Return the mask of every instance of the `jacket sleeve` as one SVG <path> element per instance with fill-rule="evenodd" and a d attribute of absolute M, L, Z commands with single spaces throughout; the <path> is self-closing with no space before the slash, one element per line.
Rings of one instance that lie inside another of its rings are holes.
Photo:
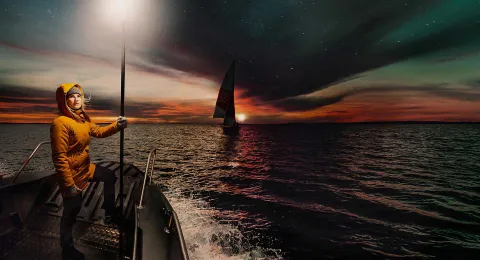
<path fill-rule="evenodd" d="M 70 167 L 67 155 L 68 147 L 68 140 L 69 136 L 68 134 L 68 130 L 65 125 L 59 122 L 53 122 L 51 126 L 50 133 L 52 157 L 55 168 L 60 177 L 59 185 L 65 188 L 74 185 L 74 181 L 70 169 Z"/>
<path fill-rule="evenodd" d="M 101 127 L 92 122 L 90 122 L 90 129 L 91 135 L 97 138 L 103 138 L 108 137 L 118 132 L 119 130 L 117 127 L 117 122 L 114 122 L 107 126 L 103 127 Z"/>

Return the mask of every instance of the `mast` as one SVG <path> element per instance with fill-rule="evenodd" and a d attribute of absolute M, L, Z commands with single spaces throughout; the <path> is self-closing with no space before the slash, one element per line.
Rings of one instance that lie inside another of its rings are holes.
<path fill-rule="evenodd" d="M 123 175 L 123 168 L 124 146 L 124 128 L 122 128 L 120 134 L 120 186 L 119 190 L 121 214 L 119 229 L 119 253 L 120 259 L 123 259 L 123 235 L 124 209 L 123 211 L 124 203 L 123 192 L 124 188 Z M 122 22 L 122 44 L 121 79 L 121 113 L 120 113 L 123 118 L 124 114 L 124 106 L 125 84 L 125 19 Z"/>

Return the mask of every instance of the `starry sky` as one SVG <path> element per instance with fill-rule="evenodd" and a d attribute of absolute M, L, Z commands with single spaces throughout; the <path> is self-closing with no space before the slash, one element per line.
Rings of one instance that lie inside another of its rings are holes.
<path fill-rule="evenodd" d="M 122 36 L 121 19 L 125 19 L 126 59 L 126 87 L 125 114 L 132 122 L 147 123 L 173 122 L 220 123 L 212 116 L 219 87 L 231 60 L 236 60 L 235 89 L 236 111 L 246 116 L 245 123 L 262 124 L 296 122 L 428 121 L 480 122 L 480 0 L 304 0 L 124 0 L 126 8 L 118 0 L 1 0 L 0 7 L 0 122 L 51 122 L 56 114 L 55 89 L 63 82 L 73 82 L 82 85 L 93 98 L 87 110 L 97 122 L 109 122 L 120 113 L 120 75 Z"/>

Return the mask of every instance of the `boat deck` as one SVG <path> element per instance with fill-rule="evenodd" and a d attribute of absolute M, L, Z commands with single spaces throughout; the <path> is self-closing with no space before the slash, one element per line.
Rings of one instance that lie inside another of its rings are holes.
<path fill-rule="evenodd" d="M 62 197 L 58 190 L 57 184 L 49 192 L 45 194 L 44 199 L 34 207 L 25 221 L 22 229 L 17 228 L 6 234 L 0 235 L 0 259 L 61 259 L 60 234 L 60 221 L 63 210 Z M 73 231 L 75 246 L 86 255 L 86 259 L 117 259 L 119 229 L 114 226 L 106 225 L 103 221 L 104 216 L 103 201 L 103 182 L 91 182 L 83 194 L 82 208 L 78 216 Z M 135 201 L 138 201 L 141 186 L 140 181 L 144 174 L 134 165 L 124 164 L 124 189 L 122 193 L 124 197 L 125 216 L 129 217 L 133 215 Z M 115 171 L 118 178 L 120 172 L 120 164 L 116 162 L 101 162 L 97 164 Z M 120 206 L 119 195 L 119 177 L 115 185 L 116 199 L 116 205 Z"/>

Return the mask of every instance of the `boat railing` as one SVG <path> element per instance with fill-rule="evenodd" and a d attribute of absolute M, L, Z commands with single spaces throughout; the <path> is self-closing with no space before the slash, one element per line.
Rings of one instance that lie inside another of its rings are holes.
<path fill-rule="evenodd" d="M 183 234 L 178 218 L 177 214 L 172 208 L 173 218 L 175 222 L 176 228 L 179 235 L 180 244 L 182 252 L 182 254 L 184 259 L 187 260 L 189 259 L 188 256 L 187 248 L 184 239 Z"/>
<path fill-rule="evenodd" d="M 138 228 L 139 223 L 137 219 L 138 211 L 144 208 L 143 201 L 147 178 L 149 178 L 149 184 L 153 183 L 152 182 L 154 170 L 157 148 L 155 148 L 150 151 L 147 161 L 143 182 L 139 204 L 135 210 L 135 226 L 133 256 L 133 260 L 136 260 Z M 163 230 L 167 233 L 171 232 L 172 219 L 178 232 L 183 258 L 185 259 L 189 259 L 183 235 L 179 221 L 176 213 L 167 200 L 165 201 L 166 209 L 165 209 L 170 216 L 168 227 Z"/>
<path fill-rule="evenodd" d="M 152 178 L 154 170 L 156 155 L 157 148 L 155 148 L 150 151 L 147 161 L 146 170 L 145 168 L 145 173 L 143 181 L 141 193 L 139 205 L 139 209 L 142 209 L 143 207 L 143 200 L 145 188 L 147 180 L 149 173 L 149 168 L 151 169 L 150 173 L 149 184 L 153 183 L 152 182 Z M 151 162 L 151 166 L 150 168 L 150 164 Z"/>
<path fill-rule="evenodd" d="M 138 232 L 138 224 L 139 226 L 138 219 L 138 207 L 139 206 L 135 207 L 135 216 L 134 220 L 135 222 L 134 239 L 133 249 L 132 260 L 136 260 L 137 258 L 137 250 Z"/>
<path fill-rule="evenodd" d="M 23 171 L 28 164 L 37 152 L 40 147 L 45 144 L 49 144 L 50 142 L 51 141 L 47 141 L 39 143 L 32 153 L 30 155 L 25 161 L 18 172 L 15 174 L 11 182 L 12 184 L 16 181 Z"/>

